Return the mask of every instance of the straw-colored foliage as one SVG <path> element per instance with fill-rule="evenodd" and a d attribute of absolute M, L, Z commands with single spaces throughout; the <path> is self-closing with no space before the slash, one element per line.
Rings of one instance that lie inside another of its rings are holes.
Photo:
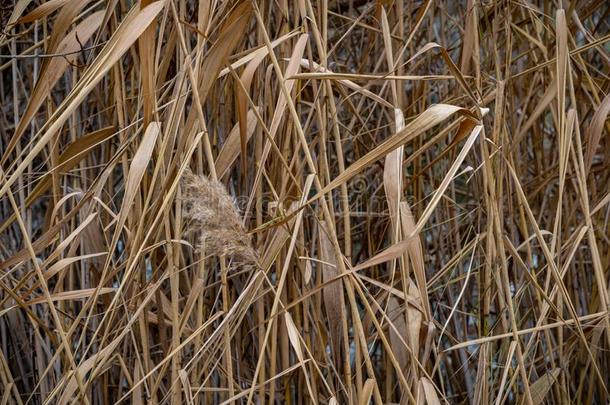
<path fill-rule="evenodd" d="M 607 1 L 369 0 L 9 0 L 0 10 L 0 404 L 265 404 L 471 403 L 476 404 L 608 403 L 610 399 L 610 5 Z"/>

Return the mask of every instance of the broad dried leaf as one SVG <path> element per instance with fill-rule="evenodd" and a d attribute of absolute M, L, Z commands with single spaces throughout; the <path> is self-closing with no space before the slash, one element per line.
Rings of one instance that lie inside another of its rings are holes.
<path fill-rule="evenodd" d="M 227 137 L 215 162 L 218 179 L 223 179 L 230 171 L 237 157 L 240 153 L 241 135 L 241 123 L 235 125 Z M 245 142 L 247 143 L 254 132 L 258 123 L 256 116 L 253 110 L 249 110 L 246 119 Z"/>
<path fill-rule="evenodd" d="M 285 312 L 285 320 L 289 339 L 292 346 L 295 351 L 300 362 L 303 362 L 304 358 L 301 346 L 298 329 L 297 329 L 291 316 L 289 312 Z"/>
<path fill-rule="evenodd" d="M 475 119 L 470 112 L 459 107 L 445 104 L 436 104 L 429 108 L 408 124 L 406 125 L 404 129 L 398 132 L 354 163 L 333 180 L 311 199 L 315 200 L 326 194 L 347 181 L 364 170 L 374 162 L 383 157 L 400 146 L 408 142 L 457 113 L 465 114 L 470 119 Z"/>
<path fill-rule="evenodd" d="M 552 386 L 556 382 L 561 370 L 560 368 L 556 368 L 546 373 L 533 383 L 530 387 L 532 397 L 532 401 L 534 405 L 542 404 Z"/>
<path fill-rule="evenodd" d="M 16 24 L 24 24 L 29 23 L 49 15 L 66 4 L 70 2 L 70 0 L 49 0 L 37 7 L 33 10 L 24 16 L 20 18 L 16 21 Z"/>
<path fill-rule="evenodd" d="M 52 294 L 50 297 L 52 301 L 56 301 L 75 300 L 79 299 L 88 298 L 95 292 L 96 288 L 89 288 L 80 290 L 68 291 Z M 41 304 L 47 302 L 47 297 L 39 297 L 25 302 L 28 305 Z M 116 288 L 100 288 L 98 293 L 99 295 L 108 294 L 116 291 Z"/>
<path fill-rule="evenodd" d="M 374 379 L 368 378 L 370 379 L 367 379 L 362 390 L 361 396 L 358 402 L 359 404 L 360 405 L 367 405 L 370 403 L 374 390 L 376 383 Z"/>
<path fill-rule="evenodd" d="M 585 133 L 585 138 L 587 141 L 587 145 L 585 157 L 585 167 L 586 173 L 589 173 L 593 160 L 601 139 L 602 132 L 604 128 L 607 117 L 610 112 L 610 93 L 603 100 L 597 108 Z"/>
<path fill-rule="evenodd" d="M 426 403 L 430 405 L 440 405 L 441 403 L 438 397 L 436 390 L 430 380 L 423 376 L 420 380 L 420 386 L 422 391 L 423 389 L 423 394 L 426 400 Z"/>
<path fill-rule="evenodd" d="M 322 290 L 323 299 L 328 319 L 328 324 L 331 340 L 332 350 L 338 360 L 340 354 L 340 346 L 342 334 L 342 323 L 341 313 L 346 310 L 343 307 L 343 280 L 339 277 L 339 271 L 333 246 L 328 235 L 329 230 L 325 221 L 321 220 L 319 224 L 320 252 L 320 258 L 323 263 L 320 263 L 322 274 L 322 280 L 325 284 Z"/>

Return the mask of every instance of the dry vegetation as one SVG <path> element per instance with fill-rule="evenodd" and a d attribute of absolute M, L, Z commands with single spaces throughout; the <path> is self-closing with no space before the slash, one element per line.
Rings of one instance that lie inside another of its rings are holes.
<path fill-rule="evenodd" d="M 608 113 L 610 109 L 610 5 L 602 0 L 475 0 L 403 1 L 381 0 L 114 0 L 3 1 L 0 42 L 0 404 L 223 403 L 346 403 L 475 404 L 607 403 L 610 399 L 610 152 Z"/>

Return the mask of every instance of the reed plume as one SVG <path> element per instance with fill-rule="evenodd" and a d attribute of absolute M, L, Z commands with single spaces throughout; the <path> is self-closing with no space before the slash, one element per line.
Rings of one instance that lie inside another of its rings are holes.
<path fill-rule="evenodd" d="M 257 255 L 251 244 L 251 238 L 248 234 L 243 224 L 234 201 L 228 193 L 226 188 L 223 184 L 204 175 L 195 175 L 188 169 L 182 179 L 184 190 L 184 216 L 189 222 L 187 231 L 192 233 L 199 234 L 199 242 L 198 247 L 208 255 L 214 255 L 230 257 L 243 265 L 247 264 L 251 265 L 256 263 Z"/>

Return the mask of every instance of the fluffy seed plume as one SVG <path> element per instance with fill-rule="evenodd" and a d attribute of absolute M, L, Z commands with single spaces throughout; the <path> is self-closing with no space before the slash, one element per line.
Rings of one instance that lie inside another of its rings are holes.
<path fill-rule="evenodd" d="M 187 172 L 183 177 L 183 183 L 185 191 L 185 216 L 191 222 L 187 230 L 194 233 L 200 233 L 200 248 L 205 247 L 206 254 L 214 254 L 220 256 L 229 256 L 239 262 L 250 264 L 255 263 L 257 256 L 251 245 L 251 239 L 241 221 L 236 207 L 231 197 L 222 183 L 204 176 L 195 175 L 191 172 Z"/>

